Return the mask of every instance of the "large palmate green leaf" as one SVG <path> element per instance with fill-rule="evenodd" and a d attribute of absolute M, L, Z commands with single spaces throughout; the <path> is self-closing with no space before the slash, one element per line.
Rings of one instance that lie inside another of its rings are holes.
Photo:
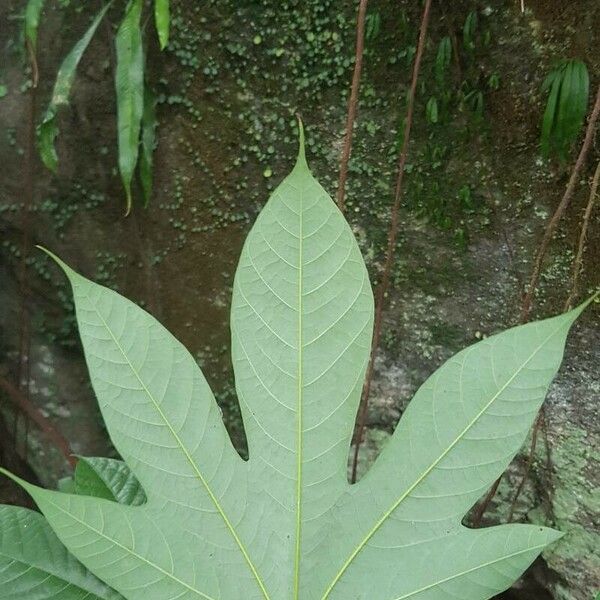
<path fill-rule="evenodd" d="M 74 80 L 77 67 L 84 53 L 111 4 L 109 1 L 99 12 L 84 35 L 78 41 L 63 61 L 57 75 L 51 100 L 39 129 L 38 143 L 41 157 L 47 168 L 54 172 L 58 169 L 58 158 L 54 143 L 59 130 L 56 121 L 56 117 L 59 107 L 68 103 L 71 88 Z"/>
<path fill-rule="evenodd" d="M 144 63 L 142 33 L 140 22 L 143 4 L 142 0 L 130 0 L 116 35 L 116 50 L 117 62 L 115 78 L 117 105 L 119 164 L 122 181 L 126 195 L 126 214 L 130 212 L 132 204 L 131 185 L 138 159 L 141 124 L 144 104 Z"/>
<path fill-rule="evenodd" d="M 249 461 L 242 460 L 230 442 L 211 391 L 191 354 L 142 308 L 62 265 L 72 285 L 80 333 L 95 392 L 112 441 L 147 494 L 147 503 L 131 507 L 106 499 L 48 491 L 22 481 L 63 543 L 87 568 L 129 600 L 456 600 L 485 600 L 506 589 L 559 533 L 542 527 L 510 525 L 470 531 L 460 523 L 467 511 L 502 472 L 521 445 L 561 361 L 567 332 L 582 308 L 554 318 L 512 329 L 476 343 L 449 360 L 422 385 L 378 461 L 357 484 L 349 485 L 346 474 L 347 457 L 372 334 L 373 300 L 366 269 L 352 231 L 331 199 L 309 172 L 302 145 L 294 170 L 273 193 L 246 240 L 235 279 L 231 315 L 232 346 L 237 390 L 248 440 Z"/>
<path fill-rule="evenodd" d="M 122 596 L 109 588 L 86 570 L 63 546 L 45 520 L 40 514 L 23 508 L 12 506 L 0 506 L 0 597 L 4 600 L 123 600 Z"/>

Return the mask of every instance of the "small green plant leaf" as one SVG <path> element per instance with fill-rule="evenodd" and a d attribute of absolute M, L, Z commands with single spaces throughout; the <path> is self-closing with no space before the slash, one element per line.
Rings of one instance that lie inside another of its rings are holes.
<path fill-rule="evenodd" d="M 469 51 L 473 51 L 475 48 L 475 36 L 478 25 L 478 16 L 477 11 L 471 11 L 467 16 L 463 28 L 463 41 L 465 48 Z"/>
<path fill-rule="evenodd" d="M 47 491 L 13 477 L 30 493 L 63 543 L 97 576 L 130 600 L 174 598 L 185 600 L 349 600 L 486 600 L 506 589 L 560 532 L 537 526 L 513 525 L 471 530 L 461 524 L 466 513 L 507 466 L 524 441 L 562 359 L 567 332 L 585 305 L 564 315 L 517 327 L 490 337 L 458 353 L 434 373 L 418 391 L 377 462 L 356 485 L 347 483 L 347 458 L 372 336 L 373 300 L 367 272 L 353 233 L 337 207 L 309 172 L 302 143 L 296 165 L 272 195 L 246 239 L 234 281 L 231 315 L 232 355 L 250 457 L 244 462 L 233 448 L 214 397 L 194 359 L 180 343 L 149 314 L 115 292 L 87 280 L 57 259 L 72 284 L 79 329 L 95 393 L 113 443 L 147 494 L 146 504 L 127 506 L 101 498 Z"/>
<path fill-rule="evenodd" d="M 57 75 L 51 99 L 38 132 L 38 146 L 42 160 L 48 169 L 53 172 L 57 172 L 58 158 L 55 147 L 55 139 L 59 133 L 56 121 L 57 113 L 60 106 L 68 104 L 70 93 L 77 67 L 84 53 L 111 4 L 107 3 L 99 12 L 84 35 L 75 45 L 63 61 Z"/>
<path fill-rule="evenodd" d="M 130 0 L 116 35 L 116 48 L 117 62 L 115 82 L 116 87 L 118 132 L 119 167 L 126 195 L 126 215 L 130 212 L 132 205 L 132 180 L 138 160 L 141 123 L 144 106 L 144 62 L 142 36 L 140 21 L 143 2 L 139 0 Z"/>
<path fill-rule="evenodd" d="M 163 51 L 169 42 L 170 18 L 170 0 L 155 0 L 155 23 L 158 34 L 160 46 Z"/>
<path fill-rule="evenodd" d="M 80 457 L 75 472 L 75 480 L 74 493 L 81 495 L 97 497 L 106 499 L 123 504 L 137 506 L 145 503 L 146 497 L 141 485 L 124 462 L 114 459 L 91 457 Z"/>
<path fill-rule="evenodd" d="M 559 63 L 547 76 L 542 86 L 542 91 L 549 91 L 548 97 L 542 121 L 541 134 L 541 152 L 545 158 L 555 153 L 563 163 L 567 158 L 570 149 L 580 133 L 585 119 L 589 97 L 589 76 L 586 64 L 578 60 L 566 60 Z"/>
<path fill-rule="evenodd" d="M 25 11 L 25 17 L 24 28 L 25 38 L 29 43 L 33 51 L 35 52 L 37 48 L 37 39 L 40 17 L 46 0 L 28 0 Z"/>
<path fill-rule="evenodd" d="M 432 124 L 437 124 L 439 119 L 438 116 L 438 105 L 436 97 L 431 97 L 428 101 L 426 107 L 426 117 L 428 122 Z"/>
<path fill-rule="evenodd" d="M 541 88 L 542 92 L 545 92 L 549 90 L 557 78 L 559 78 L 561 73 L 564 69 L 566 67 L 566 63 L 563 61 L 558 64 L 557 67 L 550 71 L 550 73 L 546 77 L 543 82 Z"/>
<path fill-rule="evenodd" d="M 556 119 L 554 125 L 557 146 L 559 155 L 564 156 L 566 152 L 566 147 L 573 116 L 573 107 L 574 93 L 576 93 L 576 88 L 574 78 L 574 68 L 572 62 L 568 62 L 561 77 L 561 85 L 557 108 Z"/>
<path fill-rule="evenodd" d="M 139 167 L 140 179 L 144 196 L 144 204 L 147 206 L 152 195 L 153 173 L 153 158 L 156 145 L 156 134 L 157 124 L 156 111 L 157 99 L 154 93 L 150 87 L 146 84 L 144 96 L 144 110 L 142 120 L 141 149 L 141 153 L 139 161 Z"/>
<path fill-rule="evenodd" d="M 381 15 L 379 11 L 376 11 L 367 13 L 365 20 L 365 35 L 367 40 L 371 41 L 375 40 L 378 36 L 381 30 Z"/>
<path fill-rule="evenodd" d="M 573 68 L 573 100 L 571 106 L 571 118 L 569 122 L 570 128 L 568 134 L 569 138 L 575 140 L 579 134 L 582 128 L 584 122 L 587 109 L 589 94 L 589 75 L 586 65 L 581 61 L 574 61 Z"/>
<path fill-rule="evenodd" d="M 42 161 L 47 168 L 55 174 L 58 170 L 58 156 L 55 145 L 55 140 L 59 133 L 58 127 L 56 123 L 56 112 L 55 108 L 49 107 L 46 113 L 38 131 L 38 147 Z"/>
<path fill-rule="evenodd" d="M 66 550 L 41 514 L 27 509 L 13 506 L 0 506 L 0 591 L 3 600 L 84 600 L 124 600 L 122 596 L 108 587 L 90 573 Z"/>
<path fill-rule="evenodd" d="M 549 87 L 550 91 L 543 117 L 541 135 L 541 149 L 543 157 L 548 157 L 550 153 L 551 138 L 557 111 L 558 101 L 561 82 L 556 76 L 550 79 Z"/>
<path fill-rule="evenodd" d="M 434 70 L 435 70 L 435 77 L 438 85 L 443 85 L 445 77 L 452 55 L 452 48 L 450 36 L 445 36 L 440 42 L 437 51 Z"/>

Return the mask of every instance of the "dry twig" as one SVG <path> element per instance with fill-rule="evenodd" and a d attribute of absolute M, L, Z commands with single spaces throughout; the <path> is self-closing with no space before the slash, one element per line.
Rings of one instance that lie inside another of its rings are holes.
<path fill-rule="evenodd" d="M 364 51 L 365 22 L 368 0 L 360 0 L 357 20 L 355 61 L 350 95 L 348 103 L 348 109 L 344 142 L 340 162 L 340 170 L 337 195 L 337 205 L 343 213 L 345 205 L 345 190 L 348 170 L 348 166 L 351 153 L 352 144 L 353 130 L 357 112 L 359 91 Z"/>
<path fill-rule="evenodd" d="M 590 218 L 594 207 L 598 192 L 598 188 L 600 181 L 600 161 L 597 165 L 592 181 L 589 198 L 587 203 L 582 222 L 576 257 L 573 262 L 571 291 L 565 303 L 564 311 L 570 310 L 579 293 L 579 279 L 583 266 L 583 257 L 589 224 Z"/>
<path fill-rule="evenodd" d="M 593 141 L 597 121 L 600 115 L 600 85 L 597 91 L 593 108 L 588 119 L 584 140 L 561 201 L 548 222 L 542 239 L 537 251 L 528 288 L 523 301 L 520 320 L 521 324 L 528 322 L 530 315 L 534 295 L 539 283 L 543 264 L 551 241 L 558 225 L 571 201 L 578 181 Z M 514 508 L 528 476 L 535 452 L 539 428 L 545 420 L 543 407 L 532 429 L 532 443 L 526 463 L 525 470 L 512 502 L 509 519 L 513 518 Z M 474 513 L 473 524 L 478 527 L 497 490 L 501 477 L 494 484 L 488 494 Z M 580 246 L 584 245 L 588 222 L 585 218 L 579 242 Z M 579 272 L 582 259 L 575 258 L 574 272 Z M 595 197 L 598 184 L 596 182 L 596 190 L 592 189 L 591 198 Z M 572 301 L 570 296 L 567 302 Z"/>
<path fill-rule="evenodd" d="M 27 306 L 28 302 L 29 288 L 27 264 L 31 243 L 31 215 L 34 199 L 34 188 L 36 120 L 36 110 L 37 90 L 39 79 L 39 72 L 36 54 L 31 41 L 26 39 L 26 49 L 31 69 L 31 86 L 29 92 L 29 103 L 25 160 L 23 171 L 24 181 L 23 180 L 24 199 L 21 217 L 22 238 L 21 243 L 21 256 L 19 272 L 20 299 L 19 320 L 19 351 L 16 382 L 18 387 L 22 389 L 26 398 L 29 398 L 30 380 L 30 366 L 31 324 Z M 27 448 L 28 424 L 26 419 L 24 438 L 24 459 L 26 460 Z M 19 413 L 15 412 L 14 426 L 15 438 L 18 426 Z"/>
<path fill-rule="evenodd" d="M 351 477 L 352 482 L 356 481 L 358 458 L 366 423 L 371 383 L 373 375 L 374 363 L 380 340 L 383 316 L 383 307 L 389 287 L 392 267 L 394 262 L 399 223 L 399 211 L 402 198 L 403 186 L 403 178 L 408 155 L 410 136 L 414 113 L 414 104 L 419 74 L 426 38 L 432 0 L 426 0 L 423 12 L 408 101 L 407 111 L 403 142 L 399 158 L 394 200 L 391 212 L 391 221 L 388 233 L 388 241 L 382 279 L 377 291 L 371 355 L 368 365 L 359 410 L 353 457 Z"/>
<path fill-rule="evenodd" d="M 597 121 L 600 114 L 600 85 L 597 92 L 593 109 L 589 117 L 584 140 L 562 199 L 548 223 L 534 261 L 534 266 L 527 291 L 523 303 L 521 314 L 521 323 L 528 322 L 533 299 L 541 274 L 543 262 L 547 253 L 550 243 L 558 225 L 571 201 L 583 167 L 592 144 Z"/>

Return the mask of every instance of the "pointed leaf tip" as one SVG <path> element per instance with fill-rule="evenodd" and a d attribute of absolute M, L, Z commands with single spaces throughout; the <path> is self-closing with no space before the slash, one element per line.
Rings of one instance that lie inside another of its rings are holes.
<path fill-rule="evenodd" d="M 574 308 L 570 310 L 568 314 L 572 314 L 572 321 L 575 321 L 588 306 L 600 298 L 600 290 L 598 290 L 586 300 Z"/>
<path fill-rule="evenodd" d="M 78 273 L 75 271 L 61 259 L 55 254 L 43 246 L 39 245 L 34 246 L 40 250 L 44 252 L 48 256 L 60 267 L 71 282 L 73 282 L 76 277 L 80 277 Z"/>
<path fill-rule="evenodd" d="M 0 474 L 5 476 L 21 487 L 26 491 L 29 491 L 28 487 L 29 485 L 28 483 L 4 468 L 0 467 Z"/>
<path fill-rule="evenodd" d="M 124 217 L 128 217 L 130 215 L 132 207 L 132 197 L 131 190 L 129 186 L 127 186 L 126 189 L 126 206 L 124 214 Z"/>
<path fill-rule="evenodd" d="M 304 167 L 308 169 L 305 150 L 305 141 L 304 128 L 302 120 L 300 116 L 296 115 L 297 117 L 299 130 L 298 141 L 298 153 L 295 167 Z"/>
<path fill-rule="evenodd" d="M 566 533 L 557 529 L 549 528 L 545 528 L 547 529 L 548 539 L 548 545 L 552 544 L 558 541 L 564 537 Z"/>

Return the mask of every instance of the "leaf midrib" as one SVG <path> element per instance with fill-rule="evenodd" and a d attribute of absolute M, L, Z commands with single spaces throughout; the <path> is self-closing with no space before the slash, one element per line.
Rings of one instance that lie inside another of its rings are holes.
<path fill-rule="evenodd" d="M 302 472 L 303 450 L 303 356 L 303 233 L 303 213 L 304 213 L 302 188 L 300 188 L 299 236 L 298 265 L 298 320 L 297 324 L 298 330 L 298 361 L 297 368 L 298 372 L 297 379 L 297 474 L 296 493 L 297 500 L 296 513 L 296 538 L 294 572 L 294 599 L 297 600 L 299 596 L 301 544 L 302 494 Z"/>
<path fill-rule="evenodd" d="M 559 330 L 566 326 L 563 322 L 555 330 L 540 343 L 532 353 L 490 400 L 477 414 L 449 446 L 440 455 L 391 506 L 376 523 L 373 527 L 350 555 L 325 591 L 322 600 L 327 600 L 336 585 L 353 561 L 383 524 L 400 505 L 414 490 L 436 467 L 461 440 L 466 434 L 479 420 L 533 358 Z"/>
<path fill-rule="evenodd" d="M 132 371 L 138 380 L 140 384 L 179 446 L 196 475 L 204 487 L 215 507 L 218 511 L 239 548 L 255 579 L 265 599 L 270 600 L 269 595 L 245 547 L 239 537 L 221 505 L 205 479 L 193 458 L 190 454 L 150 391 L 129 359 L 127 355 L 109 326 L 90 298 L 89 293 L 86 293 L 87 300 L 94 310 Z"/>

